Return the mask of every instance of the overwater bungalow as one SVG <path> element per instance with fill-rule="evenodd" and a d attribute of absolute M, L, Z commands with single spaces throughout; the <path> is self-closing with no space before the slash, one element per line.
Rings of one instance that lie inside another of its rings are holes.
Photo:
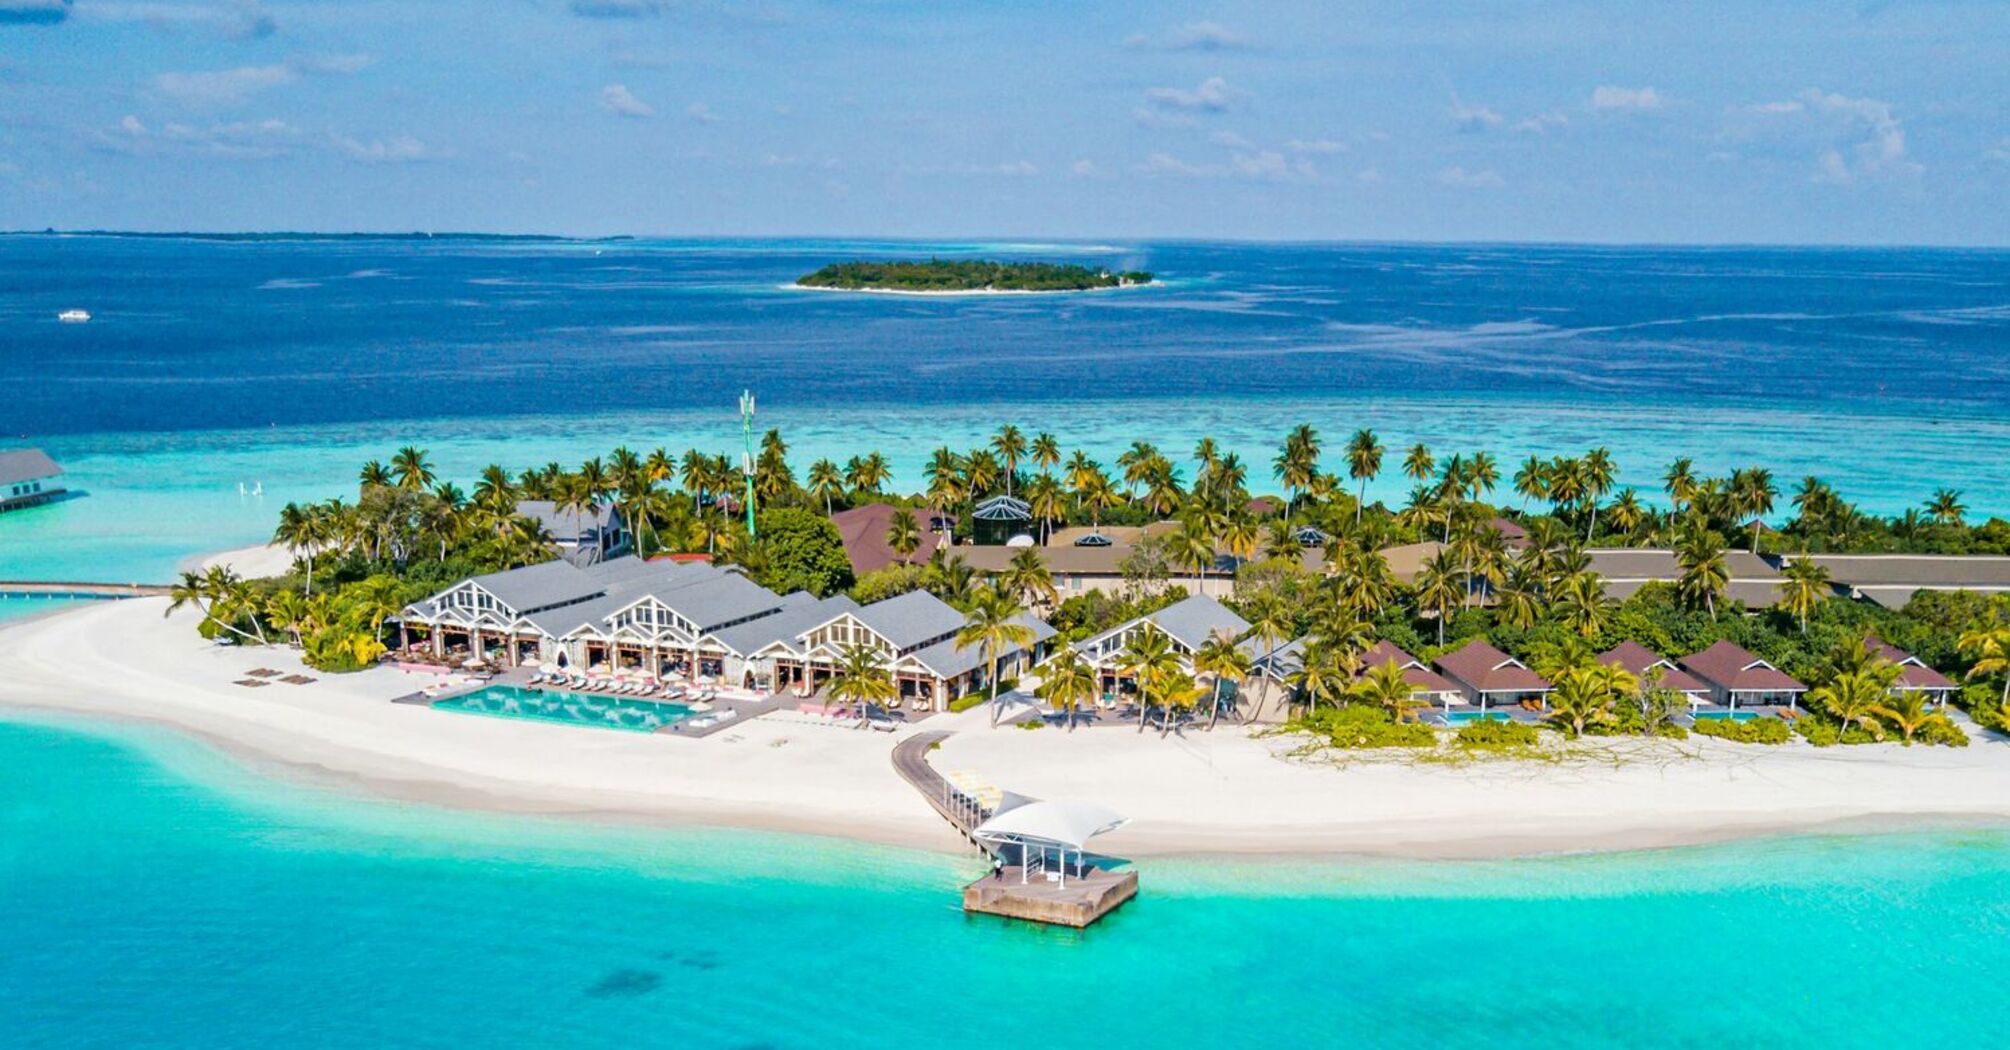
<path fill-rule="evenodd" d="M 0 512 L 44 503 L 59 498 L 67 491 L 61 479 L 65 472 L 40 448 L 0 451 Z"/>
<path fill-rule="evenodd" d="M 1896 694 L 1919 692 L 1942 708 L 1959 688 L 1957 684 L 1926 664 L 1916 656 L 1885 641 L 1875 635 L 1866 637 L 1866 644 L 1870 650 L 1897 666 L 1899 675 L 1891 690 Z"/>
<path fill-rule="evenodd" d="M 1784 705 L 1796 709 L 1798 698 L 1808 688 L 1762 658 L 1729 641 L 1719 641 L 1702 651 L 1679 659 L 1680 666 L 1710 687 L 1710 701 L 1735 711 L 1740 706 Z"/>
<path fill-rule="evenodd" d="M 1546 696 L 1554 687 L 1519 660 L 1478 639 L 1474 639 L 1459 649 L 1441 656 L 1436 661 L 1437 669 L 1458 688 L 1468 702 L 1479 705 L 1481 712 L 1507 704 L 1546 706 Z"/>
<path fill-rule="evenodd" d="M 1643 686 L 1655 684 L 1682 694 L 1689 699 L 1692 705 L 1708 701 L 1711 691 L 1709 685 L 1684 670 L 1673 661 L 1658 654 L 1636 642 L 1628 640 L 1597 656 L 1597 663 L 1615 665 L 1638 678 Z"/>

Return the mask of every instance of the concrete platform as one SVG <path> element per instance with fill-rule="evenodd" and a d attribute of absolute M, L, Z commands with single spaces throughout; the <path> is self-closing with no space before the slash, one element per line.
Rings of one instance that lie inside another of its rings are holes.
<path fill-rule="evenodd" d="M 965 911 L 1078 928 L 1087 927 L 1137 895 L 1138 877 L 1134 870 L 1115 872 L 1095 868 L 1080 877 L 1070 876 L 1064 885 L 1047 879 L 1045 873 L 1036 873 L 1022 885 L 1021 871 L 1017 866 L 1002 868 L 1002 877 L 988 875 L 965 887 L 963 905 Z"/>

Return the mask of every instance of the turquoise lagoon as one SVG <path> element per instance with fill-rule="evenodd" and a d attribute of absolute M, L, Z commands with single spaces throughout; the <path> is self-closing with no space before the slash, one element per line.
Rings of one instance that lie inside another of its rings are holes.
<path fill-rule="evenodd" d="M 1674 454 L 1691 455 L 1704 472 L 1765 463 L 1788 491 L 1802 474 L 1820 474 L 1867 508 L 1889 513 L 1923 502 L 1942 479 L 1959 479 L 1970 508 L 2010 514 L 2010 476 L 1998 468 L 2010 455 L 2010 421 L 1889 408 L 1883 415 L 1811 407 L 1720 406 L 1706 415 L 1676 415 L 1621 398 L 1577 398 L 1567 405 L 1509 396 L 1493 398 L 1387 395 L 1075 403 L 1032 402 L 898 408 L 884 405 L 776 408 L 762 422 L 783 429 L 799 472 L 815 459 L 880 450 L 892 459 L 896 489 L 919 490 L 926 454 L 939 444 L 975 448 L 1007 420 L 1031 432 L 1044 429 L 1108 463 L 1132 441 L 1145 437 L 1182 456 L 1205 434 L 1243 457 L 1259 490 L 1281 434 L 1309 420 L 1337 444 L 1355 426 L 1373 426 L 1393 450 L 1421 440 L 1442 451 L 1490 449 L 1510 477 L 1521 455 L 1575 454 L 1602 442 L 1614 451 L 1624 481 L 1659 499 L 1659 475 Z M 248 430 L 110 433 L 50 436 L 39 443 L 61 461 L 83 497 L 0 517 L 0 577 L 163 583 L 198 553 L 266 542 L 283 503 L 354 496 L 356 470 L 367 459 L 386 460 L 403 443 L 427 448 L 441 477 L 470 488 L 483 465 L 499 461 L 514 471 L 553 460 L 570 465 L 624 443 L 639 451 L 698 447 L 725 454 L 738 446 L 738 419 L 730 401 L 716 406 L 657 411 L 316 425 Z M 1399 503 L 1407 491 L 1393 451 L 1369 496 Z"/>
<path fill-rule="evenodd" d="M 668 831 L 386 805 L 274 782 L 179 736 L 106 724 L 0 724 L 0 1014 L 11 1046 L 444 1045 L 878 1048 L 1006 1041 L 1053 1047 L 1245 1046 L 1579 1047 L 1988 1045 L 2010 1020 L 2001 974 L 2010 962 L 2010 833 L 1996 830 L 1785 839 L 1674 851 L 1476 863 L 1149 860 L 1142 897 L 1097 928 L 1077 934 L 961 915 L 955 890 L 980 870 L 974 859 L 800 837 L 719 831 Z"/>

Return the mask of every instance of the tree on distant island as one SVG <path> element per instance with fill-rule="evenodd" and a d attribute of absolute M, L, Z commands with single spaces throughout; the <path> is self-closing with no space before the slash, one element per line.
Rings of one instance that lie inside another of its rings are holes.
<path fill-rule="evenodd" d="M 855 261 L 831 264 L 796 280 L 802 287 L 866 290 L 934 292 L 1009 291 L 1059 292 L 1136 286 L 1152 282 L 1151 272 L 1093 270 L 1080 265 L 1033 262 L 1003 262 L 987 260 L 954 261 L 931 258 L 925 261 Z"/>

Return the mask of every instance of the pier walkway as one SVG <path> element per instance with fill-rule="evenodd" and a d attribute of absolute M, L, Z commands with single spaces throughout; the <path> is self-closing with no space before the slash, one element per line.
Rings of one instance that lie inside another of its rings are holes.
<path fill-rule="evenodd" d="M 995 852 L 994 847 L 974 839 L 973 832 L 992 814 L 978 802 L 956 788 L 937 772 L 927 760 L 934 747 L 953 734 L 949 731 L 926 731 L 917 733 L 898 743 L 892 751 L 892 762 L 897 773 L 923 796 L 935 810 L 975 847 L 987 853 Z"/>

